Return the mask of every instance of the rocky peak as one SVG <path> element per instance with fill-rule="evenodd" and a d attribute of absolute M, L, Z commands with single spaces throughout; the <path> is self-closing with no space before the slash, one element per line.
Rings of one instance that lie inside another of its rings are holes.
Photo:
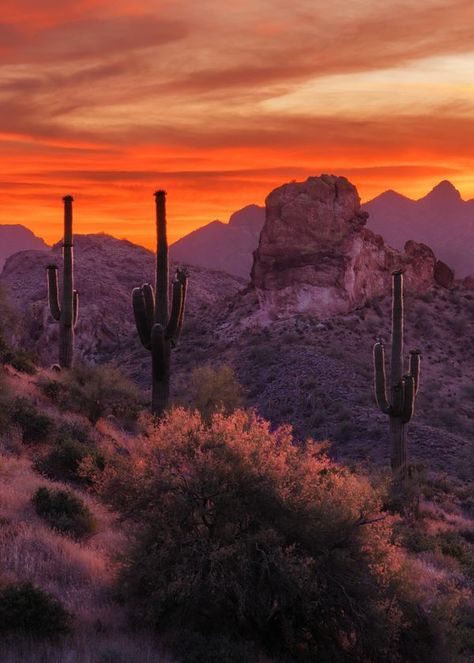
<path fill-rule="evenodd" d="M 432 189 L 421 201 L 427 201 L 437 203 L 442 203 L 457 202 L 462 200 L 460 192 L 455 187 L 452 183 L 447 180 L 443 180 Z"/>
<path fill-rule="evenodd" d="M 258 296 L 261 309 L 271 316 L 283 316 L 303 312 L 310 312 L 322 317 L 348 312 L 363 305 L 372 298 L 390 292 L 391 272 L 395 269 L 404 269 L 406 288 L 412 292 L 424 292 L 435 283 L 436 258 L 428 246 L 411 241 L 406 243 L 404 251 L 400 252 L 385 245 L 382 237 L 373 233 L 365 227 L 368 214 L 361 210 L 357 189 L 345 178 L 332 175 L 308 178 L 305 182 L 291 182 L 272 191 L 266 200 L 266 216 L 252 268 L 252 284 Z"/>

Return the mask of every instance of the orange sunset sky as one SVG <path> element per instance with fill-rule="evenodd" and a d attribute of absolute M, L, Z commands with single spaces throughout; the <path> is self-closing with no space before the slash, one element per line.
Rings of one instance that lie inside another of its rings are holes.
<path fill-rule="evenodd" d="M 441 179 L 450 179 L 466 198 L 474 197 L 474 2 L 470 0 L 258 0 L 223 3 L 212 0 L 19 0 L 3 3 L 0 20 L 1 134 L 0 223 L 23 223 L 50 242 L 58 239 L 62 230 L 61 197 L 69 192 L 75 196 L 75 231 L 80 233 L 103 231 L 150 246 L 153 242 L 153 191 L 158 187 L 168 190 L 169 237 L 171 241 L 214 218 L 226 220 L 231 212 L 251 202 L 261 204 L 269 190 L 288 180 L 328 171 L 347 176 L 358 188 L 363 201 L 391 187 L 411 197 L 421 197 Z"/>

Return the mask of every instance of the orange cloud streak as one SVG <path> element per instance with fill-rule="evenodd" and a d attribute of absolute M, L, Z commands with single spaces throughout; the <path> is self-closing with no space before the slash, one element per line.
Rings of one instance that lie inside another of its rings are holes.
<path fill-rule="evenodd" d="M 474 97 L 467 72 L 472 61 L 471 28 L 474 18 L 472 0 L 429 0 L 416 7 L 404 0 L 394 0 L 388 7 L 373 0 L 337 1 L 331 7 L 319 0 L 298 0 L 290 6 L 282 0 L 244 1 L 226 10 L 215 0 L 192 3 L 186 0 L 120 0 L 80 0 L 74 2 L 19 0 L 4 11 L 0 25 L 2 64 L 0 68 L 0 223 L 23 223 L 52 243 L 61 233 L 61 198 L 66 192 L 74 194 L 77 232 L 103 231 L 151 246 L 153 242 L 153 190 L 161 186 L 168 190 L 171 241 L 216 217 L 225 220 L 236 209 L 251 202 L 262 203 L 269 191 L 283 182 L 325 172 L 344 174 L 354 182 L 365 200 L 390 187 L 417 198 L 441 179 L 450 179 L 467 198 L 474 195 Z M 420 62 L 435 79 L 437 59 L 455 57 L 466 70 L 466 83 L 439 89 L 436 104 L 427 92 L 423 105 L 414 102 L 411 66 Z M 302 107 L 271 109 L 266 103 L 297 91 L 302 84 L 317 80 L 322 85 L 331 78 L 331 109 L 315 102 Z M 351 105 L 338 75 L 350 76 L 356 85 L 368 85 L 358 75 L 372 71 L 370 94 Z M 390 102 L 379 89 L 388 70 L 407 71 L 393 90 L 394 100 L 404 99 L 404 108 L 390 111 Z"/>

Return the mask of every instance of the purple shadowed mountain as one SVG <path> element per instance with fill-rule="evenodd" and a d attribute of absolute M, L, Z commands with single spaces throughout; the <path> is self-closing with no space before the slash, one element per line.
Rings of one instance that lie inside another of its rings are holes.
<path fill-rule="evenodd" d="M 42 238 L 38 237 L 29 229 L 22 225 L 0 225 L 0 273 L 6 260 L 9 256 L 21 251 L 30 250 L 46 250 L 50 248 Z"/>
<path fill-rule="evenodd" d="M 387 243 L 396 248 L 401 248 L 408 239 L 425 243 L 430 246 L 438 257 L 454 269 L 457 277 L 464 277 L 474 273 L 474 200 L 463 200 L 458 190 L 448 181 L 444 180 L 434 187 L 432 191 L 418 200 L 412 200 L 390 189 L 363 205 L 363 209 L 369 213 L 368 228 L 382 235 Z"/>
<path fill-rule="evenodd" d="M 192 232 L 171 245 L 170 254 L 173 260 L 214 270 L 224 271 L 232 275 L 248 279 L 253 259 L 253 252 L 257 247 L 265 216 L 265 209 L 256 205 L 249 205 L 231 215 L 228 224 L 216 220 Z"/>

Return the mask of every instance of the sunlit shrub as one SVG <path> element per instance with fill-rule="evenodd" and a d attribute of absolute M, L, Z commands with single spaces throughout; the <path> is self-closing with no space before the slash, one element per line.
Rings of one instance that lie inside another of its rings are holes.
<path fill-rule="evenodd" d="M 191 388 L 193 403 L 204 417 L 208 418 L 217 411 L 222 411 L 228 414 L 243 404 L 242 389 L 236 378 L 235 374 L 231 366 L 227 365 L 222 365 L 216 368 L 207 365 L 195 368 L 191 374 Z"/>
<path fill-rule="evenodd" d="M 403 661 L 419 660 L 419 651 L 430 654 L 430 628 L 421 611 L 404 597 L 400 573 L 400 551 L 391 544 L 391 518 L 381 512 L 378 496 L 367 481 L 330 462 L 318 444 L 294 445 L 289 427 L 271 431 L 268 423 L 240 410 L 229 416 L 218 413 L 208 425 L 199 414 L 179 409 L 168 414 L 132 451 L 132 455 L 102 472 L 99 489 L 102 495 L 138 527 L 137 540 L 121 578 L 121 591 L 137 620 L 167 631 L 185 623 L 189 629 L 210 637 L 218 634 L 235 640 L 254 641 L 274 655 L 288 655 L 293 660 L 350 661 L 399 660 L 408 638 L 418 659 L 405 650 Z"/>

